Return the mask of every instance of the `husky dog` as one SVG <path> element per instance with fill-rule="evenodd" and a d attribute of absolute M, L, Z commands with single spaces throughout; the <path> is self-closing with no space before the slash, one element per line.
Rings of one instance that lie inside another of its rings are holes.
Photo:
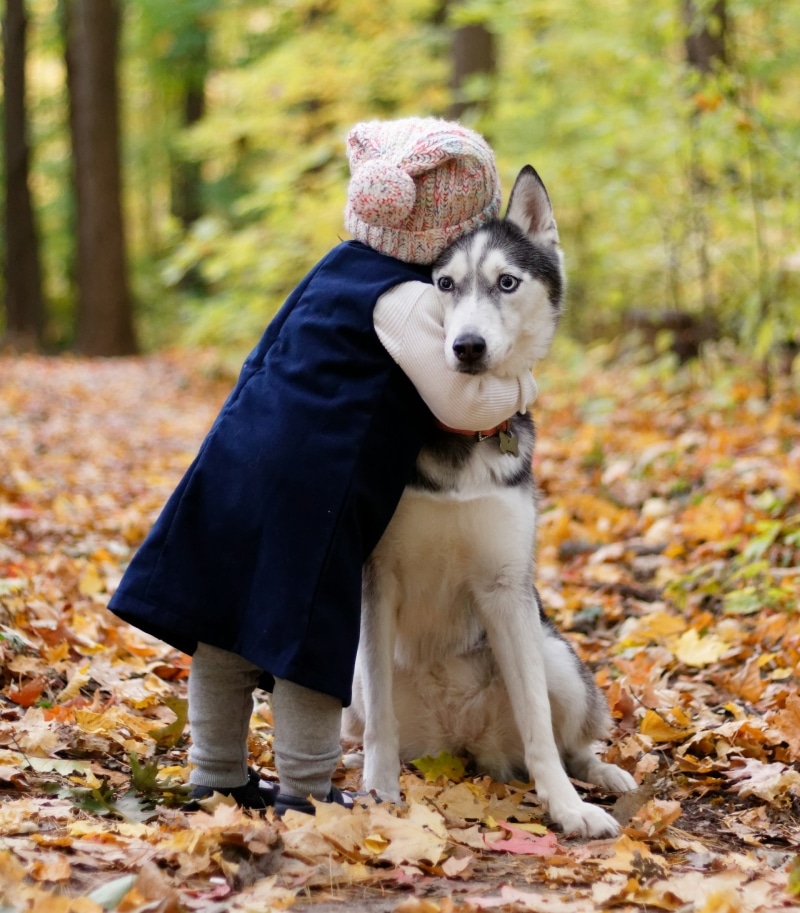
<path fill-rule="evenodd" d="M 530 415 L 516 414 L 499 428 L 475 433 L 439 428 L 423 448 L 394 517 L 364 569 L 361 639 L 356 664 L 353 704 L 345 713 L 344 742 L 364 744 L 363 786 L 397 802 L 400 761 L 443 751 L 471 756 L 479 769 L 498 780 L 530 776 L 552 820 L 566 832 L 597 837 L 618 833 L 618 825 L 609 813 L 580 799 L 567 774 L 617 793 L 636 787 L 628 772 L 598 759 L 591 744 L 607 736 L 611 723 L 607 704 L 587 669 L 544 614 L 532 577 L 536 524 L 535 488 L 531 464 L 535 433 Z M 454 371 L 516 376 L 548 352 L 560 312 L 564 283 L 558 235 L 548 194 L 536 171 L 527 165 L 516 179 L 505 218 L 488 224 L 450 246 L 435 265 L 432 277 L 445 306 L 445 357 Z"/>

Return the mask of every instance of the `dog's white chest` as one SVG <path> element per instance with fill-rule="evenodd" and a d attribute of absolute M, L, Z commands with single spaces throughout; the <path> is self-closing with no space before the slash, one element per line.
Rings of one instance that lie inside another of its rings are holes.
<path fill-rule="evenodd" d="M 461 655 L 482 640 L 485 626 L 477 610 L 476 596 L 504 583 L 509 575 L 530 574 L 535 526 L 534 503 L 514 492 L 502 490 L 478 497 L 451 496 L 406 490 L 391 523 L 373 555 L 384 586 L 389 586 L 396 613 L 395 661 L 404 667 L 424 665 L 447 655 Z"/>

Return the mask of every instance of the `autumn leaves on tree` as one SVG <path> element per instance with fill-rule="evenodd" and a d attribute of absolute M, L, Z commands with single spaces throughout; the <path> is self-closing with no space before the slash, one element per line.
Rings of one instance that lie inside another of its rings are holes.
<path fill-rule="evenodd" d="M 645 312 L 664 346 L 694 320 L 700 339 L 729 337 L 753 354 L 796 353 L 796 156 L 797 141 L 795 37 L 800 26 L 796 5 L 653 0 L 646 17 L 625 6 L 613 10 L 575 0 L 544 7 L 517 0 L 492 5 L 440 0 L 281 4 L 97 0 L 14 0 L 6 5 L 7 258 L 5 333 L 40 340 L 49 348 L 118 352 L 131 350 L 130 297 L 136 297 L 136 332 L 145 343 L 234 344 L 241 353 L 293 286 L 340 234 L 345 180 L 341 139 L 356 120 L 412 114 L 458 114 L 491 139 L 505 181 L 526 162 L 535 162 L 553 192 L 571 280 L 564 330 L 585 340 L 617 332 L 629 311 Z M 105 310 L 99 310 L 97 284 L 105 290 Z M 86 242 L 98 245 L 87 268 Z"/>

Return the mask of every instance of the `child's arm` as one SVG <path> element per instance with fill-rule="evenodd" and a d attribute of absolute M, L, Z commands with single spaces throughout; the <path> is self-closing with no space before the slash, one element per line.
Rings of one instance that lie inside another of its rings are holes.
<path fill-rule="evenodd" d="M 444 355 L 443 309 L 432 285 L 421 282 L 408 282 L 394 287 L 379 299 L 374 312 L 375 329 L 383 345 L 412 381 L 423 399 L 439 421 L 452 428 L 476 431 L 496 426 L 517 412 L 526 412 L 537 395 L 536 385 L 530 370 L 516 378 L 500 378 L 489 373 L 474 375 L 457 372 L 447 366 Z"/>

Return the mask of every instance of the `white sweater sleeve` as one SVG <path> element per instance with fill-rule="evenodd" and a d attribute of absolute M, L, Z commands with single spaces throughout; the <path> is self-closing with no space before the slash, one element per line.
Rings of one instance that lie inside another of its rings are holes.
<path fill-rule="evenodd" d="M 451 428 L 474 431 L 492 428 L 517 412 L 526 412 L 537 395 L 536 384 L 530 371 L 516 378 L 499 378 L 490 373 L 474 375 L 455 372 L 446 364 L 444 352 L 443 308 L 431 284 L 413 281 L 397 285 L 381 296 L 374 311 L 374 326 L 381 342 L 414 384 L 422 398 L 439 421 Z"/>

